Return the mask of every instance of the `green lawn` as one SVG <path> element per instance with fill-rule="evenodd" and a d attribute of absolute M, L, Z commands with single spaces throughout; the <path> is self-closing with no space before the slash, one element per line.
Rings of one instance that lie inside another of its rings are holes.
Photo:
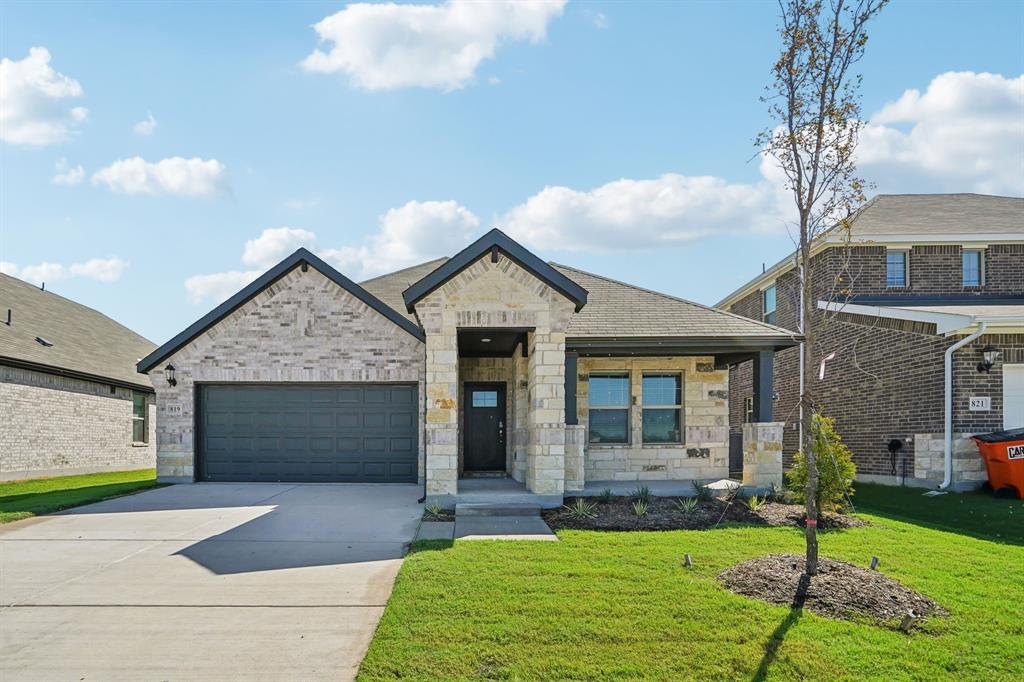
<path fill-rule="evenodd" d="M 154 469 L 139 470 L 47 478 L 0 483 L 0 524 L 94 502 L 157 486 Z"/>
<path fill-rule="evenodd" d="M 1024 545 L 1024 500 L 1014 499 L 998 499 L 985 492 L 956 494 L 951 493 L 934 497 L 924 497 L 924 489 L 899 487 L 859 483 L 852 499 L 857 510 L 962 533 Z"/>
<path fill-rule="evenodd" d="M 951 617 L 931 620 L 911 635 L 861 622 L 838 621 L 734 595 L 720 587 L 715 577 L 729 566 L 766 553 L 802 552 L 802 534 L 797 529 L 736 527 L 707 531 L 611 533 L 564 530 L 558 543 L 463 541 L 418 543 L 404 565 L 360 673 L 360 679 L 668 679 L 879 680 L 944 679 L 1024 680 L 1024 548 L 865 514 L 872 526 L 821 534 L 822 554 L 863 566 L 879 555 L 881 571 L 943 604 Z M 681 566 L 684 552 L 693 555 L 693 569 Z"/>

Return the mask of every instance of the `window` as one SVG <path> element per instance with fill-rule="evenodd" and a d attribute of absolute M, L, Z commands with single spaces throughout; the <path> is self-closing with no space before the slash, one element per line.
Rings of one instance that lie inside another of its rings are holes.
<path fill-rule="evenodd" d="M 133 443 L 148 443 L 149 434 L 148 431 L 148 400 L 146 394 L 135 392 L 133 396 L 132 437 Z"/>
<path fill-rule="evenodd" d="M 979 287 L 983 286 L 983 252 L 979 250 L 964 250 L 962 253 L 962 265 L 963 287 Z"/>
<path fill-rule="evenodd" d="M 472 407 L 498 407 L 497 396 L 497 391 L 479 390 L 474 390 L 472 393 Z"/>
<path fill-rule="evenodd" d="M 642 435 L 644 443 L 682 443 L 681 409 L 682 405 L 682 383 L 681 376 L 677 374 L 645 374 L 642 379 L 643 383 Z"/>
<path fill-rule="evenodd" d="M 754 422 L 753 416 L 754 412 L 753 403 L 753 397 L 744 397 L 744 422 L 749 423 Z"/>
<path fill-rule="evenodd" d="M 588 403 L 589 409 L 589 442 L 594 443 L 617 443 L 621 444 L 629 442 L 629 421 L 630 389 L 628 375 L 598 375 L 590 374 L 589 381 Z"/>
<path fill-rule="evenodd" d="M 776 324 L 776 286 L 772 285 L 762 292 L 763 298 L 763 321 L 769 324 Z"/>
<path fill-rule="evenodd" d="M 904 251 L 888 251 L 886 255 L 886 286 L 889 288 L 903 288 L 908 286 L 908 279 L 907 275 L 908 267 L 908 252 Z"/>

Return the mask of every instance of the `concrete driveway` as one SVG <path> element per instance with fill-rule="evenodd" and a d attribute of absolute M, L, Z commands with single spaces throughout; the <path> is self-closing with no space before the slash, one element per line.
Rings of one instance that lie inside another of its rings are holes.
<path fill-rule="evenodd" d="M 0 680 L 339 680 L 353 677 L 372 637 L 406 549 L 417 529 L 422 509 L 416 502 L 422 488 L 402 485 L 193 484 L 168 487 L 0 527 Z"/>

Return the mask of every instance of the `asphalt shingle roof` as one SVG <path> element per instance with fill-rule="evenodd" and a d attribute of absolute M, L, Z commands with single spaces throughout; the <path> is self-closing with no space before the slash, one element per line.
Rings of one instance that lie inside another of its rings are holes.
<path fill-rule="evenodd" d="M 883 237 L 895 234 L 925 234 L 934 235 L 971 233 L 984 234 L 1003 234 L 1024 237 L 1024 198 L 969 194 L 919 194 L 889 195 L 881 194 L 867 204 L 854 218 L 852 230 L 855 237 Z"/>
<path fill-rule="evenodd" d="M 359 283 L 364 289 L 406 318 L 418 324 L 415 315 L 407 312 L 402 293 L 410 286 L 424 277 L 447 261 L 447 256 L 436 259 L 387 274 Z"/>
<path fill-rule="evenodd" d="M 0 274 L 0 319 L 7 320 L 7 310 L 11 308 L 12 322 L 10 326 L 0 323 L 0 363 L 5 358 L 108 379 L 120 383 L 152 388 L 149 376 L 136 372 L 135 363 L 156 348 L 154 344 L 100 312 L 5 274 Z M 37 336 L 53 344 L 46 346 L 36 341 Z"/>

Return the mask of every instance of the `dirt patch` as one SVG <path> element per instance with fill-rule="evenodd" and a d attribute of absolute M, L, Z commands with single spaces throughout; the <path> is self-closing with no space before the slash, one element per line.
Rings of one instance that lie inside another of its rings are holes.
<path fill-rule="evenodd" d="M 802 608 L 824 616 L 840 619 L 867 617 L 876 621 L 896 625 L 911 611 L 916 618 L 949 615 L 944 609 L 933 601 L 878 572 L 825 558 L 819 558 L 819 574 L 809 578 L 803 576 L 804 557 L 791 554 L 761 556 L 733 567 L 717 576 L 725 587 L 736 593 L 768 602 Z"/>
<path fill-rule="evenodd" d="M 584 498 L 566 497 L 564 507 L 543 511 L 542 516 L 553 530 L 566 529 L 619 531 L 640 530 L 702 530 L 714 528 L 724 523 L 742 523 L 769 526 L 804 526 L 804 510 L 802 506 L 770 502 L 755 511 L 749 509 L 744 499 L 736 499 L 730 504 L 727 500 L 717 499 L 699 502 L 695 509 L 685 513 L 678 508 L 676 498 L 653 498 L 649 504 L 647 514 L 638 517 L 632 508 L 633 500 L 627 497 L 616 497 L 606 503 L 597 502 L 597 498 Z M 826 514 L 819 521 L 819 529 L 846 528 L 867 525 L 864 520 L 847 515 Z M 566 508 L 573 506 L 578 498 L 596 504 L 593 518 L 576 518 Z"/>

